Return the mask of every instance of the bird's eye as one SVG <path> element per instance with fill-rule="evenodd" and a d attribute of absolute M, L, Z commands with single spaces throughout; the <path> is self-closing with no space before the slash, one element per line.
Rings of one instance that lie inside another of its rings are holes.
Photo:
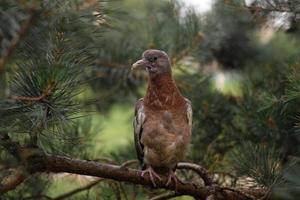
<path fill-rule="evenodd" d="M 148 60 L 151 62 L 154 62 L 159 58 L 155 57 L 150 57 Z"/>

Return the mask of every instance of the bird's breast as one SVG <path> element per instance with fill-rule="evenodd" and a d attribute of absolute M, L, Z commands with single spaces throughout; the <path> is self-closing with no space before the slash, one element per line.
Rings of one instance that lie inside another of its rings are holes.
<path fill-rule="evenodd" d="M 147 163 L 156 168 L 173 168 L 177 163 L 183 159 L 189 144 L 190 138 L 190 132 L 189 127 L 185 119 L 183 112 L 175 112 L 171 110 L 166 110 L 157 112 L 151 112 L 151 111 L 146 114 L 148 119 L 145 121 L 144 128 L 141 140 L 144 146 L 145 151 L 144 151 L 146 162 Z"/>

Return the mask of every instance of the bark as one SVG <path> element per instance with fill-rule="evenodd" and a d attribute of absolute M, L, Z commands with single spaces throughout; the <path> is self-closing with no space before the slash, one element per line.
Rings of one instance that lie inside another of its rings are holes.
<path fill-rule="evenodd" d="M 119 166 L 117 165 L 100 163 L 93 161 L 74 159 L 68 157 L 49 155 L 33 150 L 32 153 L 20 154 L 26 156 L 22 158 L 24 167 L 27 171 L 28 175 L 42 172 L 47 173 L 59 173 L 64 172 L 82 175 L 86 175 L 108 179 L 112 179 L 116 181 L 125 182 L 133 184 L 137 184 L 149 187 L 153 187 L 149 177 L 143 178 L 141 176 L 141 171 L 127 167 L 123 165 Z M 176 193 L 182 195 L 189 195 L 194 197 L 197 199 L 206 199 L 214 194 L 215 199 L 225 199 L 248 200 L 256 199 L 259 197 L 251 197 L 241 192 L 235 192 L 219 186 L 209 181 L 209 178 L 204 176 L 209 176 L 200 169 L 201 173 L 197 173 L 211 185 L 200 186 L 193 183 L 178 183 Z M 22 183 L 25 179 L 24 172 L 21 177 L 17 174 L 8 176 L 10 180 L 17 180 L 15 181 L 2 181 L 8 179 L 3 179 L 1 182 L 0 193 L 4 193 L 15 188 L 18 185 Z M 169 190 L 175 191 L 175 186 L 174 182 L 166 186 L 166 177 L 161 180 L 156 180 L 157 188 L 163 188 Z M 183 163 L 178 165 L 183 169 L 185 165 L 187 170 L 191 168 L 194 164 Z M 30 149 L 25 151 L 31 151 Z"/>
<path fill-rule="evenodd" d="M 45 156 L 40 158 L 39 158 L 42 165 L 38 166 L 37 171 L 42 172 L 56 172 L 54 173 L 62 172 L 66 172 L 76 174 L 87 175 L 111 179 L 118 181 L 125 182 L 147 186 L 153 187 L 149 177 L 143 178 L 141 176 L 141 171 L 133 169 L 115 165 L 98 163 L 93 161 L 80 160 L 57 156 Z M 196 187 L 194 184 L 190 183 L 183 184 L 179 183 L 177 187 L 177 192 L 181 194 L 185 194 L 193 196 L 202 198 L 206 197 L 209 192 L 209 189 L 205 187 Z M 163 188 L 171 190 L 175 190 L 175 184 L 173 183 L 168 186 L 166 186 L 167 179 L 165 178 L 161 181 L 157 180 L 156 182 L 158 188 Z"/>
<path fill-rule="evenodd" d="M 0 194 L 14 189 L 26 179 L 26 174 L 23 168 L 24 167 L 19 167 L 11 172 L 11 174 L 3 178 L 0 183 Z"/>

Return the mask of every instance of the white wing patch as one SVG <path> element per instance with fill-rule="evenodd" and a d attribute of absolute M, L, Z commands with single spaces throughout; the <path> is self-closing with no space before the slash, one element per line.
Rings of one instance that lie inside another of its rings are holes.
<path fill-rule="evenodd" d="M 145 117 L 145 112 L 143 102 L 143 98 L 142 98 L 137 102 L 135 110 L 135 115 L 133 123 L 134 129 L 134 136 L 135 146 L 138 158 L 141 161 L 139 162 L 143 162 L 144 152 L 143 152 L 144 150 L 143 145 L 140 140 L 141 140 L 141 136 L 143 131 L 143 125 L 145 121 L 146 115 Z"/>
<path fill-rule="evenodd" d="M 137 114 L 135 120 L 135 124 L 136 132 L 140 132 L 140 131 L 145 120 L 144 106 L 142 104 L 137 111 Z"/>
<path fill-rule="evenodd" d="M 192 117 L 193 113 L 192 112 L 192 108 L 190 100 L 189 101 L 186 97 L 185 99 L 187 107 L 187 119 L 189 126 L 192 126 Z"/>

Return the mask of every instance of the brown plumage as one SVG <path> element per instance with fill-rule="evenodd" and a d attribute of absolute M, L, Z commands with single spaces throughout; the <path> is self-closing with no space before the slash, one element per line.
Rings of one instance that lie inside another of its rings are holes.
<path fill-rule="evenodd" d="M 135 110 L 134 129 L 135 144 L 137 152 L 138 158 L 142 164 L 144 169 L 142 176 L 148 173 L 154 186 L 155 184 L 154 177 L 160 179 L 160 175 L 168 175 L 168 185 L 173 179 L 176 185 L 178 180 L 174 173 L 177 163 L 183 160 L 188 148 L 190 141 L 192 121 L 192 110 L 190 101 L 183 97 L 177 87 L 172 77 L 172 72 L 169 57 L 164 51 L 150 49 L 143 53 L 143 58 L 132 65 L 132 69 L 141 68 L 146 68 L 149 74 L 149 78 L 147 91 L 145 97 L 139 100 L 136 104 Z"/>

